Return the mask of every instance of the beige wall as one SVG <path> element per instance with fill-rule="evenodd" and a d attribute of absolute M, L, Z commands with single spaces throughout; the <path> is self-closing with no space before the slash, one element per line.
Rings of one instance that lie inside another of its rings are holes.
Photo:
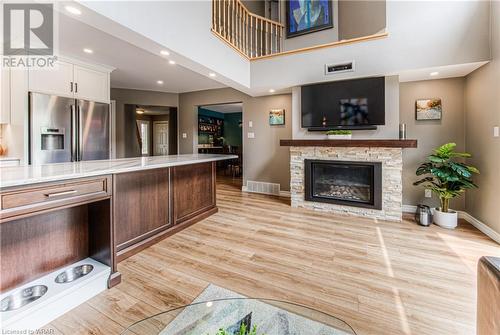
<path fill-rule="evenodd" d="M 467 76 L 465 85 L 466 121 L 466 149 L 475 155 L 470 163 L 478 168 L 481 173 L 476 179 L 479 189 L 468 192 L 466 198 L 466 211 L 470 214 L 484 223 L 500 234 L 500 138 L 493 137 L 493 126 L 500 126 L 500 2 L 492 1 L 492 61 Z"/>
<path fill-rule="evenodd" d="M 124 129 L 126 120 L 125 115 L 124 104 L 131 104 L 176 107 L 178 106 L 178 94 L 152 91 L 148 91 L 125 89 L 119 89 L 113 88 L 111 91 L 111 100 L 116 100 L 116 121 L 115 125 L 116 133 L 116 157 L 119 158 L 126 157 L 126 150 Z"/>
<path fill-rule="evenodd" d="M 411 185 L 417 179 L 415 172 L 419 164 L 431 153 L 433 149 L 445 143 L 452 142 L 457 143 L 457 150 L 465 150 L 464 113 L 464 92 L 465 78 L 452 78 L 452 79 L 432 80 L 402 83 L 400 85 L 400 123 L 407 123 L 407 133 L 409 138 L 418 140 L 418 149 L 403 149 L 403 205 L 415 205 L 421 203 L 436 206 L 440 204 L 435 196 L 431 199 L 424 198 L 424 188 Z M 441 98 L 443 111 L 442 120 L 438 121 L 415 121 L 415 101 L 422 98 Z M 451 202 L 452 209 L 462 210 L 465 208 L 465 200 L 463 196 Z"/>
<path fill-rule="evenodd" d="M 381 1 L 377 0 L 369 1 L 340 0 L 338 7 L 338 18 L 339 40 L 355 38 L 374 34 L 386 28 L 386 0 Z"/>
<path fill-rule="evenodd" d="M 291 95 L 276 95 L 253 98 L 239 91 L 230 88 L 218 89 L 179 94 L 179 111 L 180 153 L 191 153 L 196 151 L 197 141 L 197 107 L 203 105 L 238 102 L 243 102 L 243 174 L 244 184 L 248 180 L 279 183 L 282 190 L 289 190 L 290 179 L 289 166 L 289 148 L 279 146 L 279 139 L 291 138 Z M 269 109 L 285 108 L 285 126 L 270 126 L 268 122 Z M 247 132 L 255 133 L 255 139 L 247 139 Z M 253 128 L 248 127 L 249 121 L 253 121 Z M 186 134 L 188 138 L 182 138 L 182 133 Z"/>
<path fill-rule="evenodd" d="M 252 13 L 262 16 L 265 16 L 265 1 L 263 0 L 243 0 L 242 2 L 247 9 Z"/>

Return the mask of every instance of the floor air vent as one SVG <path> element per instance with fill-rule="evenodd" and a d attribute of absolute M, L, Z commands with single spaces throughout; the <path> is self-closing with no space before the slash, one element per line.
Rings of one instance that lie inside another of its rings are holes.
<path fill-rule="evenodd" d="M 247 186 L 243 188 L 243 190 L 249 192 L 267 194 L 279 196 L 280 194 L 280 184 L 264 182 L 252 181 L 247 181 Z"/>
<path fill-rule="evenodd" d="M 354 71 L 354 60 L 349 62 L 334 64 L 326 64 L 325 67 L 325 73 L 326 75 L 345 72 L 350 72 Z"/>

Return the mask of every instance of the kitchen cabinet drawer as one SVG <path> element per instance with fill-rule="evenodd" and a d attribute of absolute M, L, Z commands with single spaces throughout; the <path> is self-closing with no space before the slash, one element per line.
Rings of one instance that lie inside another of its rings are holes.
<path fill-rule="evenodd" d="M 1 209 L 6 210 L 26 206 L 41 206 L 55 202 L 60 202 L 69 203 L 81 201 L 82 196 L 104 196 L 108 194 L 109 183 L 108 178 L 104 177 L 74 181 L 70 181 L 62 183 L 27 188 L 23 188 L 1 193 Z"/>

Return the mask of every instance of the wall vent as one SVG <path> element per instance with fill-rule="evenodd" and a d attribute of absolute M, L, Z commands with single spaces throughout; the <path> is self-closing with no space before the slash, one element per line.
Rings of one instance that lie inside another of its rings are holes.
<path fill-rule="evenodd" d="M 327 75 L 345 72 L 353 72 L 354 70 L 354 61 L 349 61 L 351 62 L 346 62 L 334 64 L 325 64 L 325 74 Z"/>
<path fill-rule="evenodd" d="M 279 196 L 280 194 L 280 184 L 264 182 L 254 181 L 247 181 L 247 186 L 243 186 L 243 191 L 249 192 L 266 194 Z"/>

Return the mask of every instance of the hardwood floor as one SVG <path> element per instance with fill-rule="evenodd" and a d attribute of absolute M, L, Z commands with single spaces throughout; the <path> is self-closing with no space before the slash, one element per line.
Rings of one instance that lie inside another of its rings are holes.
<path fill-rule="evenodd" d="M 189 303 L 211 283 L 251 297 L 263 297 L 287 300 L 307 305 L 342 318 L 352 326 L 358 334 L 475 334 L 476 264 L 481 255 L 500 256 L 500 249 L 498 245 L 466 222 L 461 222 L 458 229 L 451 231 L 434 226 L 428 228 L 420 227 L 409 221 L 401 223 L 381 222 L 357 218 L 336 216 L 291 208 L 286 200 L 254 194 L 242 194 L 237 186 L 227 183 L 218 183 L 217 202 L 220 212 L 120 263 L 118 269 L 123 274 L 122 283 L 85 303 L 46 326 L 57 334 L 117 334 L 133 322 L 172 307 Z"/>

